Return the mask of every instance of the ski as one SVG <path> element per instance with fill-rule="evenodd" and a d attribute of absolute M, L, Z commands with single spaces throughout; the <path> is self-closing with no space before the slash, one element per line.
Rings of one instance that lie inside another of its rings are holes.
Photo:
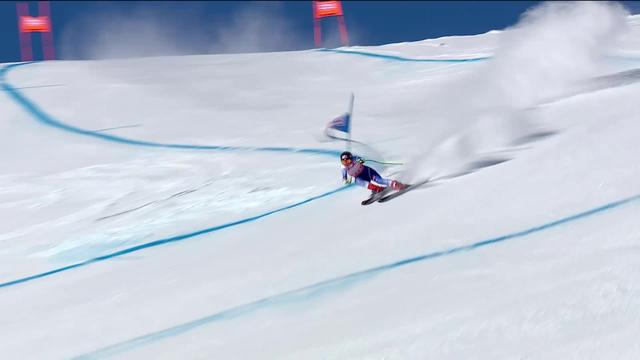
<path fill-rule="evenodd" d="M 384 189 L 381 192 L 373 194 L 368 198 L 362 201 L 361 204 L 364 205 L 368 205 L 380 200 L 383 197 L 388 194 L 392 190 L 388 187 Z"/>
<path fill-rule="evenodd" d="M 408 185 L 407 187 L 401 190 L 396 191 L 390 194 L 382 196 L 377 200 L 378 202 L 383 203 L 397 197 L 402 195 L 411 190 L 415 189 L 415 188 L 423 186 L 429 183 L 430 179 L 426 179 L 413 184 Z"/>

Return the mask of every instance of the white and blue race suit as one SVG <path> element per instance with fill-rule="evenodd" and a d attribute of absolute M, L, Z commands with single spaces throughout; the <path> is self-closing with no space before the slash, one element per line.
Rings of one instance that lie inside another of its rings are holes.
<path fill-rule="evenodd" d="M 342 179 L 347 182 L 348 176 L 353 177 L 357 185 L 367 187 L 370 182 L 383 186 L 390 186 L 391 180 L 383 178 L 377 171 L 363 164 L 365 160 L 363 158 L 354 155 L 352 158 L 352 162 L 348 165 L 342 164 Z"/>

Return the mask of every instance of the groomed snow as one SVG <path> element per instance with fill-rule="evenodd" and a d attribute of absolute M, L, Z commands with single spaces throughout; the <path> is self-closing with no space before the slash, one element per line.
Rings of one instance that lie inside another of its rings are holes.
<path fill-rule="evenodd" d="M 211 359 L 640 359 L 640 241 L 639 132 L 640 22 L 615 4 L 599 2 L 547 3 L 527 13 L 517 26 L 485 34 L 370 47 L 342 48 L 355 54 L 327 51 L 185 56 L 95 61 L 63 61 L 1 65 L 0 132 L 0 354 L 7 359 L 120 358 Z M 354 149 L 373 160 L 405 163 L 401 166 L 376 167 L 386 175 L 409 182 L 469 172 L 411 192 L 384 204 L 360 205 L 368 191 L 341 183 L 337 155 L 345 144 L 322 139 L 323 126 L 346 110 L 351 92 L 355 94 L 353 129 Z"/>

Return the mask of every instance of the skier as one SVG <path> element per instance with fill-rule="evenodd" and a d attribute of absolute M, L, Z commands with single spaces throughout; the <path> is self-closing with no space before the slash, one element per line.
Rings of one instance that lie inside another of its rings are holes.
<path fill-rule="evenodd" d="M 377 194 L 387 187 L 390 187 L 395 190 L 400 190 L 404 189 L 408 186 L 396 180 L 387 179 L 383 178 L 376 170 L 364 165 L 365 160 L 358 156 L 354 156 L 350 151 L 346 151 L 341 154 L 340 158 L 342 166 L 342 175 L 343 181 L 347 184 L 351 183 L 352 179 L 355 179 L 356 184 L 372 191 L 372 195 Z"/>

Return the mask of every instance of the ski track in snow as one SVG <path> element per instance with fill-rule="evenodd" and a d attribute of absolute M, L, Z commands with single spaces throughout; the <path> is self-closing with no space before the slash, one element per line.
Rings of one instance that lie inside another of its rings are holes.
<path fill-rule="evenodd" d="M 148 334 L 83 355 L 77 358 L 92 358 L 112 355 L 129 350 L 170 337 L 179 335 L 195 328 L 219 321 L 233 318 L 251 313 L 270 306 L 274 306 L 288 302 L 308 299 L 361 282 L 375 275 L 407 265 L 481 248 L 509 240 L 513 240 L 609 211 L 630 203 L 640 200 L 640 194 L 606 204 L 599 207 L 525 230 L 470 244 L 410 258 L 349 274 L 257 300 L 169 328 Z M 49 116 L 5 80 L 6 75 L 11 69 L 31 63 L 19 63 L 4 66 L 0 71 L 0 81 L 5 92 L 36 120 L 57 128 L 81 135 L 90 136 L 104 140 L 139 146 L 172 148 L 194 150 L 288 152 L 332 156 L 336 156 L 340 151 L 317 149 L 302 149 L 278 147 L 249 147 L 215 146 L 157 143 L 124 138 L 69 126 Z M 38 279 L 59 273 L 157 246 L 190 238 L 247 223 L 333 195 L 353 187 L 341 188 L 274 210 L 251 217 L 213 227 L 150 242 L 71 265 L 0 284 L 0 288 L 4 288 Z M 404 62 L 410 61 L 421 62 L 473 62 L 486 60 L 490 58 L 454 59 L 415 59 L 357 51 L 323 49 L 319 51 L 333 52 L 339 54 L 351 54 Z"/>

